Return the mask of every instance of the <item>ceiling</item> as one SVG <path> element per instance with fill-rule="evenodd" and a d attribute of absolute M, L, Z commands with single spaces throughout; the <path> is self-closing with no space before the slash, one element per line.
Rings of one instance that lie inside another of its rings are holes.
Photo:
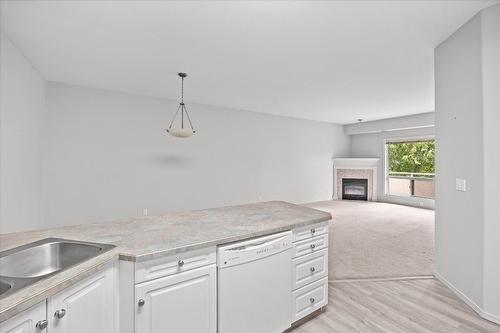
<path fill-rule="evenodd" d="M 1 26 L 3 31 L 47 80 L 85 86 L 174 99 L 179 97 L 179 81 L 176 73 L 183 70 L 189 74 L 185 84 L 185 101 L 336 123 L 353 123 L 358 118 L 372 120 L 425 112 L 434 110 L 433 49 L 481 9 L 498 1 L 371 1 L 88 1 L 1 1 Z"/>

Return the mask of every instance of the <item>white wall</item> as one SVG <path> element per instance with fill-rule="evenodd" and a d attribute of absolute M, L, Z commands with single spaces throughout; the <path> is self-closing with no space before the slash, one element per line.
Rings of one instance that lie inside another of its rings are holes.
<path fill-rule="evenodd" d="M 436 101 L 437 174 L 436 193 L 436 271 L 478 304 L 482 304 L 483 258 L 483 168 L 483 139 L 481 134 L 483 130 L 481 77 L 481 23 L 480 16 L 476 16 L 436 49 L 435 59 Z M 455 190 L 455 178 L 467 179 L 467 192 L 459 192 Z"/>
<path fill-rule="evenodd" d="M 436 269 L 438 276 L 451 286 L 483 316 L 500 323 L 500 251 L 499 176 L 500 165 L 498 143 L 500 139 L 498 128 L 500 103 L 499 96 L 500 54 L 499 50 L 500 34 L 500 5 L 496 5 L 477 15 L 435 49 L 437 162 L 436 235 Z M 460 192 L 455 190 L 455 178 L 467 179 L 467 192 Z"/>
<path fill-rule="evenodd" d="M 160 214 L 165 212 L 236 204 L 276 199 L 285 200 L 297 203 L 331 199 L 332 194 L 332 157 L 349 155 L 350 143 L 341 126 L 297 119 L 188 103 L 194 124 L 198 131 L 191 139 L 175 139 L 163 131 L 168 125 L 177 107 L 177 101 L 158 99 L 52 83 L 47 83 L 47 148 L 44 160 L 44 179 L 45 217 L 49 225 L 63 225 L 96 222 L 141 215 L 143 208 L 148 208 L 150 214 Z"/>
<path fill-rule="evenodd" d="M 7 37 L 1 32 L 0 49 L 0 174 L 0 232 L 2 233 L 43 227 L 41 196 L 42 181 L 41 174 L 42 133 L 45 104 L 45 81 L 26 59 L 17 50 Z"/>
<path fill-rule="evenodd" d="M 483 105 L 484 183 L 484 224 L 484 287 L 484 310 L 488 313 L 496 315 L 498 323 L 500 323 L 500 194 L 500 133 L 499 129 L 500 117 L 500 5 L 496 5 L 482 12 L 481 16 L 482 22 L 482 47 Z"/>
<path fill-rule="evenodd" d="M 379 133 L 385 131 L 405 130 L 434 127 L 435 121 L 435 116 L 434 112 L 426 112 L 423 113 L 399 117 L 357 123 L 344 125 L 344 132 L 349 135 L 365 134 L 374 133 Z"/>
<path fill-rule="evenodd" d="M 434 207 L 434 199 L 418 198 L 389 195 L 385 194 L 385 139 L 423 137 L 434 136 L 434 127 L 424 127 L 410 130 L 395 130 L 373 133 L 351 135 L 351 157 L 368 158 L 380 158 L 377 179 L 378 186 L 377 191 L 378 201 L 389 202 L 433 209 Z M 388 119 L 386 124 L 382 121 L 377 121 L 377 126 L 381 126 L 388 129 L 392 126 L 393 120 Z M 403 122 L 397 126 L 406 126 Z"/>

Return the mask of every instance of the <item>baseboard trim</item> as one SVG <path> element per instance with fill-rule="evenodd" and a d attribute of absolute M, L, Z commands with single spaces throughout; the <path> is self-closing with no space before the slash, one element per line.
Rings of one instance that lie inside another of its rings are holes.
<path fill-rule="evenodd" d="M 498 325 L 500 325 L 500 317 L 494 315 L 485 311 L 472 300 L 458 289 L 450 282 L 442 276 L 435 270 L 434 275 L 435 277 L 446 286 L 465 303 L 470 307 L 481 317 Z"/>
<path fill-rule="evenodd" d="M 422 276 L 411 276 L 401 277 L 379 278 L 372 278 L 350 279 L 330 279 L 329 282 L 336 283 L 358 282 L 374 282 L 395 281 L 407 280 L 428 279 L 434 279 L 434 275 L 426 275 Z"/>

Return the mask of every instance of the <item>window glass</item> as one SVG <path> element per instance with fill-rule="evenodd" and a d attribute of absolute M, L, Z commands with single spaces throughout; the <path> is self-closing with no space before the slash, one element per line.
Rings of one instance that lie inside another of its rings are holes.
<path fill-rule="evenodd" d="M 429 198 L 435 198 L 435 140 L 423 140 L 421 141 L 393 142 L 387 142 L 387 161 L 388 165 L 387 170 L 387 191 L 389 195 L 411 196 Z"/>

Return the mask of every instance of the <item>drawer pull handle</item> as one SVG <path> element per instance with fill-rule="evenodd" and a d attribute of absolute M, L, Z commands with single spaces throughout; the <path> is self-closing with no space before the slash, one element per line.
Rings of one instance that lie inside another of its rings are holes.
<path fill-rule="evenodd" d="M 310 269 L 311 273 L 314 273 L 315 271 L 315 267 L 311 267 Z"/>
<path fill-rule="evenodd" d="M 310 247 L 311 249 L 315 249 L 316 245 L 315 244 L 311 244 Z"/>
<path fill-rule="evenodd" d="M 48 325 L 48 321 L 46 320 L 42 320 L 37 322 L 35 327 L 39 330 L 44 330 L 46 329 Z"/>
<path fill-rule="evenodd" d="M 312 234 L 315 234 L 316 231 L 315 228 L 313 228 L 310 230 Z"/>
<path fill-rule="evenodd" d="M 65 316 L 66 312 L 66 310 L 64 309 L 59 309 L 61 310 L 57 310 L 54 314 L 54 315 L 56 318 L 61 319 Z"/>
<path fill-rule="evenodd" d="M 183 260 L 179 260 L 178 262 L 178 266 L 180 267 L 184 266 L 184 261 Z"/>
<path fill-rule="evenodd" d="M 314 303 L 315 301 L 315 299 L 311 297 L 310 300 L 311 303 Z"/>
<path fill-rule="evenodd" d="M 139 299 L 138 304 L 139 307 L 141 307 L 145 305 L 145 300 L 143 299 Z"/>

